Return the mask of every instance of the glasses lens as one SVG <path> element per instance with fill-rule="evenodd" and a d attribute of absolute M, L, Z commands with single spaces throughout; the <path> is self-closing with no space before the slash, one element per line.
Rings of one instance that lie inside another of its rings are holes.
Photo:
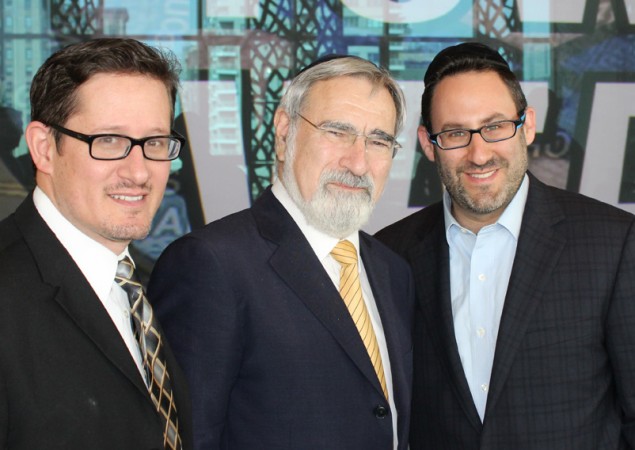
<path fill-rule="evenodd" d="M 317 127 L 317 129 L 321 131 L 326 140 L 341 147 L 347 147 L 353 143 L 357 136 L 337 129 L 324 127 Z"/>
<path fill-rule="evenodd" d="M 383 138 L 372 136 L 368 136 L 366 139 L 366 149 L 370 152 L 379 156 L 383 156 L 389 158 L 391 158 L 393 155 L 394 142 L 390 140 Z"/>
<path fill-rule="evenodd" d="M 91 146 L 91 152 L 93 157 L 99 159 L 118 159 L 123 157 L 126 153 L 131 145 L 131 141 L 125 137 L 117 136 L 101 136 L 94 139 Z"/>
<path fill-rule="evenodd" d="M 437 136 L 437 142 L 439 146 L 443 149 L 459 148 L 460 147 L 467 146 L 469 143 L 471 135 L 469 131 L 461 129 L 457 129 L 439 133 Z"/>
<path fill-rule="evenodd" d="M 481 136 L 487 141 L 491 142 L 505 140 L 510 138 L 514 135 L 516 131 L 516 127 L 513 121 L 503 121 L 492 124 L 486 126 L 481 129 Z"/>
<path fill-rule="evenodd" d="M 171 160 L 177 158 L 180 151 L 181 142 L 178 139 L 170 137 L 156 137 L 145 142 L 144 147 L 144 152 L 146 157 L 153 160 Z"/>

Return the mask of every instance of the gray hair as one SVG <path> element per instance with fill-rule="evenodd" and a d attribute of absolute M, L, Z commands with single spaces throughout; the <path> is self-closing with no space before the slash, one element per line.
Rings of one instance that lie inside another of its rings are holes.
<path fill-rule="evenodd" d="M 286 111 L 290 118 L 296 118 L 301 112 L 311 87 L 318 81 L 323 81 L 338 77 L 346 76 L 363 78 L 368 80 L 375 86 L 386 88 L 393 100 L 396 111 L 395 135 L 399 134 L 404 124 L 406 112 L 404 95 L 400 87 L 387 70 L 382 68 L 367 60 L 354 56 L 338 56 L 323 62 L 317 62 L 301 71 L 291 82 L 281 100 L 280 107 Z"/>

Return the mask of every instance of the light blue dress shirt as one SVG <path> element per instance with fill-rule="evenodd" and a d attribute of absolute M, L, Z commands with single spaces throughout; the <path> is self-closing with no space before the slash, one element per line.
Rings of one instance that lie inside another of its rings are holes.
<path fill-rule="evenodd" d="M 520 188 L 497 222 L 484 227 L 476 234 L 461 226 L 451 214 L 451 199 L 446 191 L 443 198 L 446 234 L 450 255 L 450 268 L 451 298 L 455 335 L 463 368 L 475 404 L 482 422 L 484 417 L 499 325 L 516 250 L 528 190 L 529 180 L 526 174 Z"/>

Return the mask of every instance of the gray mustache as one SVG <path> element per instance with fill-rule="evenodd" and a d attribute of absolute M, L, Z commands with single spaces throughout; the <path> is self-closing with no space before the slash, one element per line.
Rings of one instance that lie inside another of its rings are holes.
<path fill-rule="evenodd" d="M 321 179 L 322 183 L 336 182 L 357 188 L 365 188 L 373 192 L 374 184 L 371 178 L 367 175 L 357 176 L 348 171 L 342 172 L 330 171 L 323 173 Z"/>

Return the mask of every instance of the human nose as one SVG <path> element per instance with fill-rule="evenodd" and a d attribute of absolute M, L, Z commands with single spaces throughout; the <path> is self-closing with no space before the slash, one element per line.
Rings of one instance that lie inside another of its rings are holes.
<path fill-rule="evenodd" d="M 353 140 L 349 148 L 346 149 L 345 152 L 340 161 L 340 165 L 346 168 L 354 174 L 357 175 L 364 175 L 368 170 L 368 156 L 366 148 L 366 137 L 363 135 L 354 135 Z"/>
<path fill-rule="evenodd" d="M 492 144 L 485 141 L 481 134 L 480 130 L 471 134 L 471 140 L 467 147 L 468 152 L 467 157 L 473 164 L 478 165 L 483 165 L 488 162 L 491 158 L 492 154 Z"/>
<path fill-rule="evenodd" d="M 123 163 L 120 170 L 120 175 L 125 178 L 129 179 L 137 185 L 142 185 L 150 178 L 150 172 L 148 169 L 148 164 L 150 161 L 145 158 L 141 145 L 137 144 L 131 148 L 127 157 L 121 160 Z"/>

